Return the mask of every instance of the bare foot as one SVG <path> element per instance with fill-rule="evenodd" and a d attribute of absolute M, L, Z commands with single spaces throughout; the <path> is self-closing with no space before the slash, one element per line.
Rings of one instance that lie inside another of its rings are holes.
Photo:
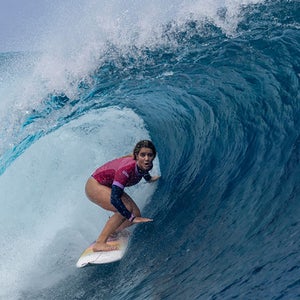
<path fill-rule="evenodd" d="M 106 251 L 110 251 L 117 250 L 118 248 L 118 247 L 111 245 L 110 245 L 106 243 L 95 243 L 95 245 L 93 247 L 93 251 L 95 252 Z"/>

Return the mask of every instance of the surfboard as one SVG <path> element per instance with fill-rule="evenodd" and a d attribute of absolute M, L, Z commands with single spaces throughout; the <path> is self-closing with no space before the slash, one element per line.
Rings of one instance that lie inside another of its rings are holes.
<path fill-rule="evenodd" d="M 104 264 L 115 262 L 121 260 L 127 250 L 130 234 L 129 230 L 124 230 L 115 237 L 109 239 L 107 243 L 117 247 L 117 250 L 107 251 L 93 252 L 93 246 L 95 243 L 95 241 L 84 250 L 76 264 L 77 267 L 80 268 L 91 265 Z"/>

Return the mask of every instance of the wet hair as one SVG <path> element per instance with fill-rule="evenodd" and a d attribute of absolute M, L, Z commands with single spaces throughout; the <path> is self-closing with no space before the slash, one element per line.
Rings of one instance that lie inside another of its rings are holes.
<path fill-rule="evenodd" d="M 143 141 L 139 141 L 135 146 L 133 152 L 134 159 L 136 160 L 137 156 L 141 149 L 142 148 L 149 148 L 153 151 L 154 159 L 156 156 L 156 149 L 154 145 L 151 141 L 147 140 L 141 140 Z"/>

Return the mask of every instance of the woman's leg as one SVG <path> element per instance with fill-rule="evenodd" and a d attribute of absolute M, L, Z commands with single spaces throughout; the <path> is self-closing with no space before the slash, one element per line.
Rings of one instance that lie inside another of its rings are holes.
<path fill-rule="evenodd" d="M 133 224 L 122 216 L 110 202 L 111 188 L 102 185 L 98 183 L 95 179 L 91 177 L 87 181 L 85 190 L 88 198 L 94 203 L 98 205 L 104 209 L 114 212 L 114 216 L 110 217 L 99 236 L 94 247 L 93 251 L 108 251 L 113 250 L 115 248 L 106 243 L 109 236 L 116 231 L 120 231 L 129 226 Z M 140 216 L 140 211 L 135 203 L 130 196 L 123 192 L 122 200 L 127 209 L 131 212 L 136 216 Z"/>

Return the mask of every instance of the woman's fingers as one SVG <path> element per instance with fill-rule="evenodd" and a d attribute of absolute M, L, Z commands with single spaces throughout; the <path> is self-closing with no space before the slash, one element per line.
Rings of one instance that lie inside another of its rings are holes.
<path fill-rule="evenodd" d="M 160 177 L 161 176 L 152 176 L 150 180 L 150 182 L 154 182 L 158 180 Z"/>
<path fill-rule="evenodd" d="M 136 217 L 133 221 L 133 223 L 140 223 L 149 222 L 153 221 L 153 219 L 141 217 Z"/>

